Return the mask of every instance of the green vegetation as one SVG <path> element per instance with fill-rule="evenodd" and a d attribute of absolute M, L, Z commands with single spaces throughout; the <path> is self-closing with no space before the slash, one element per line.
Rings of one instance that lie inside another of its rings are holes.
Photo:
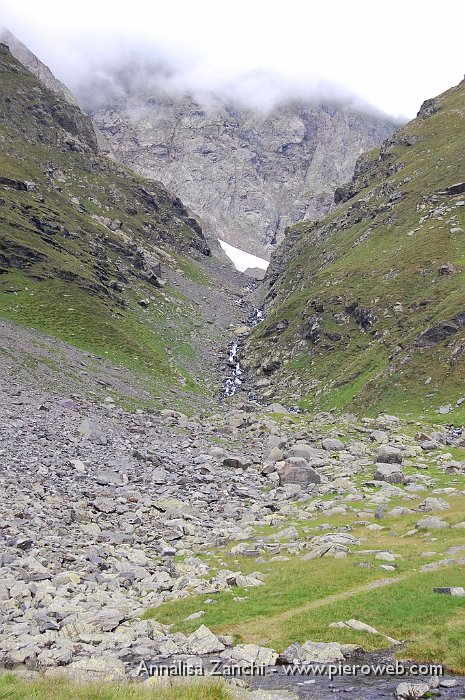
<path fill-rule="evenodd" d="M 442 595 L 433 592 L 433 587 L 465 585 L 461 563 L 439 564 L 434 570 L 422 569 L 426 565 L 465 556 L 463 528 L 453 526 L 464 521 L 465 497 L 459 491 L 465 488 L 465 476 L 461 474 L 450 475 L 431 465 L 426 472 L 437 488 L 455 487 L 458 493 L 448 498 L 451 508 L 437 514 L 451 526 L 446 529 L 436 530 L 431 534 L 416 530 L 415 523 L 423 516 L 418 511 L 403 516 L 387 514 L 381 521 L 374 521 L 374 506 L 361 501 L 336 498 L 336 503 L 346 504 L 347 512 L 337 514 L 314 508 L 313 503 L 323 503 L 335 498 L 334 494 L 300 503 L 300 507 L 308 512 L 308 518 L 291 519 L 278 525 L 257 528 L 254 539 L 266 542 L 287 542 L 279 535 L 291 526 L 297 530 L 301 543 L 313 536 L 333 532 L 348 532 L 360 542 L 351 548 L 351 554 L 344 559 L 324 558 L 305 561 L 297 553 L 291 541 L 286 561 L 274 560 L 270 554 L 262 564 L 250 558 L 232 555 L 229 546 L 210 554 L 207 559 L 212 573 L 223 568 L 244 573 L 259 572 L 264 575 L 264 585 L 219 592 L 213 596 L 213 603 L 206 603 L 204 595 L 168 602 L 145 614 L 189 634 L 198 626 L 198 620 L 186 621 L 186 617 L 201 609 L 206 612 L 201 621 L 217 633 L 233 634 L 237 642 L 259 643 L 281 650 L 294 641 L 335 641 L 359 644 L 369 651 L 388 646 L 385 638 L 351 630 L 329 628 L 330 623 L 355 618 L 376 628 L 382 633 L 407 643 L 399 656 L 445 664 L 457 672 L 465 672 L 465 658 L 462 649 L 465 638 L 465 602 L 463 598 Z M 402 488 L 405 495 L 390 500 L 389 510 L 398 505 L 414 510 L 428 493 L 415 496 Z M 378 551 L 387 551 L 396 554 L 395 570 L 384 570 L 379 566 L 385 563 L 375 558 Z M 369 467 L 355 479 L 360 489 L 371 476 L 373 467 Z M 380 524 L 382 529 L 366 529 L 369 522 Z M 418 473 L 415 467 L 404 468 L 406 474 Z M 464 451 L 459 449 L 455 457 L 464 459 Z"/>
<path fill-rule="evenodd" d="M 96 153 L 95 138 L 90 121 L 76 108 L 63 102 L 40 83 L 3 49 L 0 53 L 0 108 L 0 171 L 11 183 L 0 184 L 0 316 L 44 332 L 131 370 L 135 383 L 142 382 L 147 390 L 155 395 L 174 389 L 173 406 L 209 394 L 211 382 L 206 377 L 202 359 L 189 340 L 192 327 L 201 328 L 205 322 L 195 304 L 173 285 L 152 277 L 163 277 L 168 268 L 174 278 L 185 279 L 187 284 L 210 288 L 213 282 L 194 259 L 208 254 L 208 247 L 197 226 L 179 200 L 172 197 L 158 184 L 139 176 Z M 35 96 L 35 110 L 30 109 L 30 94 Z M 148 300 L 148 306 L 141 308 L 140 300 Z"/>
<path fill-rule="evenodd" d="M 176 682 L 166 686 L 162 681 L 159 687 L 152 685 L 145 687 L 140 684 L 118 683 L 92 683 L 80 684 L 60 679 L 47 678 L 31 681 L 21 679 L 11 674 L 0 675 L 0 698 L 11 700 L 143 700 L 147 699 L 154 700 L 229 700 L 231 696 L 224 684 L 204 681 L 198 683 L 192 682 L 188 683 Z"/>
<path fill-rule="evenodd" d="M 270 354 L 282 364 L 274 376 L 280 397 L 288 397 L 306 409 L 350 409 L 370 415 L 383 411 L 461 424 L 465 421 L 465 405 L 455 407 L 456 401 L 465 395 L 464 369 L 465 326 L 458 324 L 456 333 L 422 346 L 417 342 L 422 332 L 449 321 L 465 310 L 465 274 L 463 244 L 465 225 L 464 195 L 451 196 L 440 194 L 447 186 L 464 180 L 463 117 L 465 106 L 465 82 L 437 98 L 438 112 L 412 121 L 385 144 L 380 151 L 363 156 L 368 165 L 352 183 L 359 193 L 321 223 L 301 223 L 291 228 L 281 256 L 285 261 L 272 288 L 267 318 L 246 341 L 253 365 L 258 365 Z M 304 339 L 305 324 L 318 323 L 319 338 Z M 354 309 L 371 311 L 375 318 L 363 326 Z M 288 328 L 280 335 L 271 332 L 277 321 L 288 320 Z M 439 416 L 438 409 L 449 402 L 454 411 Z M 439 268 L 450 263 L 455 266 L 441 275 Z"/>

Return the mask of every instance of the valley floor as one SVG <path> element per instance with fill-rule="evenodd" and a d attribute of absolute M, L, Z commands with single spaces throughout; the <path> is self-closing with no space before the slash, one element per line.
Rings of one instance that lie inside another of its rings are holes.
<path fill-rule="evenodd" d="M 362 651 L 446 665 L 451 672 L 465 673 L 465 598 L 461 594 L 465 556 L 465 454 L 462 435 L 390 416 L 366 419 L 334 414 L 291 414 L 277 404 L 267 409 L 238 396 L 217 404 L 215 411 L 189 417 L 171 408 L 124 411 L 115 400 L 115 387 L 125 383 L 125 373 L 105 362 L 62 344 L 60 373 L 45 336 L 24 331 L 2 321 L 2 348 L 0 417 L 2 574 L 0 588 L 0 663 L 5 670 L 25 670 L 38 679 L 32 696 L 23 693 L 21 682 L 5 675 L 1 682 L 9 698 L 43 697 L 40 682 L 50 689 L 46 697 L 66 698 L 71 691 L 58 680 L 111 682 L 145 679 L 137 671 L 142 661 L 205 663 L 214 656 L 241 665 L 260 660 L 269 668 L 266 677 L 252 679 L 251 697 L 259 697 L 257 688 L 285 687 L 290 698 L 311 688 L 316 699 L 333 691 L 327 678 L 288 677 L 274 664 L 278 661 L 329 662 L 370 658 Z M 215 685 L 199 689 L 174 688 L 172 697 L 226 698 L 245 689 Z M 368 699 L 396 686 L 402 678 L 381 678 L 367 687 L 367 681 L 340 679 L 341 687 L 359 686 Z M 464 687 L 460 677 L 456 686 L 442 689 L 444 697 L 456 698 Z M 136 698 L 147 683 L 157 688 L 162 681 L 153 678 L 125 694 Z M 120 697 L 109 690 L 89 690 L 82 697 Z M 452 589 L 457 595 L 435 592 L 436 588 Z"/>

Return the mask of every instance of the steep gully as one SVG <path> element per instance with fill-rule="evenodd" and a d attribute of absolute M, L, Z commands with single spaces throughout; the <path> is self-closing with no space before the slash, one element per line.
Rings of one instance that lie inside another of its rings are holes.
<path fill-rule="evenodd" d="M 228 345 L 227 365 L 230 367 L 229 373 L 224 381 L 222 394 L 223 398 L 228 398 L 236 394 L 239 390 L 243 389 L 245 371 L 241 364 L 240 358 L 238 354 L 239 350 L 239 341 L 235 337 Z M 264 319 L 264 310 L 255 307 L 252 312 L 245 321 L 245 325 L 253 328 Z M 249 400 L 257 400 L 258 398 L 254 390 L 250 389 L 247 393 Z M 245 307 L 245 301 L 241 296 L 236 302 L 241 307 Z"/>

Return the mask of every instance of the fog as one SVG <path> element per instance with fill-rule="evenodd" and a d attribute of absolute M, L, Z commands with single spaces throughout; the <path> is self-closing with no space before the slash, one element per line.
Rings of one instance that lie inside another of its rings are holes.
<path fill-rule="evenodd" d="M 130 49 L 110 60 L 103 56 L 92 70 L 71 82 L 71 86 L 81 105 L 90 112 L 124 102 L 130 97 L 143 96 L 143 103 L 150 94 L 162 93 L 169 96 L 178 96 L 189 93 L 205 111 L 214 111 L 217 105 L 236 105 L 242 108 L 246 107 L 266 113 L 280 104 L 295 100 L 309 99 L 328 102 L 334 101 L 368 112 L 381 112 L 358 95 L 354 95 L 346 87 L 323 80 L 301 80 L 266 69 L 255 69 L 227 76 L 223 73 L 210 71 L 207 79 L 195 64 L 190 65 L 185 62 L 181 65 L 149 48 L 145 49 Z"/>
<path fill-rule="evenodd" d="M 423 100 L 443 91 L 461 80 L 465 69 L 462 34 L 465 23 L 465 3 L 461 0 L 447 0 L 435 5 L 412 0 L 408 3 L 398 0 L 382 3 L 365 0 L 335 0 L 331 2 L 292 0 L 277 4 L 260 0 L 237 0 L 233 3 L 221 3 L 216 0 L 179 0 L 175 3 L 142 0 L 63 3 L 56 0 L 0 0 L 0 23 L 7 27 L 89 106 L 95 108 L 109 98 L 118 99 L 134 89 L 151 88 L 177 93 L 189 90 L 203 102 L 229 97 L 251 106 L 267 109 L 282 101 L 293 98 L 340 99 L 361 106 L 368 104 L 391 115 L 414 116 Z"/>

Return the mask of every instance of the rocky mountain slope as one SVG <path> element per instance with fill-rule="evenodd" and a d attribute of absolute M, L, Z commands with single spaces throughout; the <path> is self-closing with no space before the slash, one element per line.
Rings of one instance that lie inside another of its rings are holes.
<path fill-rule="evenodd" d="M 15 36 L 7 29 L 0 30 L 0 42 L 8 46 L 12 55 L 42 82 L 49 89 L 70 104 L 77 106 L 77 102 L 75 97 L 66 85 L 56 78 L 48 67 Z"/>
<path fill-rule="evenodd" d="M 169 94 L 158 84 L 156 75 L 137 79 L 139 67 L 130 67 L 111 74 L 111 83 L 95 81 L 82 86 L 78 93 L 79 99 L 105 137 L 117 159 L 144 175 L 158 179 L 171 191 L 176 192 L 201 218 L 207 237 L 218 238 L 256 255 L 268 257 L 273 247 L 282 237 L 285 227 L 304 218 L 317 219 L 327 213 L 333 205 L 332 191 L 350 177 L 356 160 L 362 152 L 377 145 L 394 131 L 395 125 L 385 115 L 364 112 L 336 102 L 289 101 L 269 111 L 252 110 L 223 98 L 210 97 L 208 106 L 189 94 Z"/>
<path fill-rule="evenodd" d="M 359 158 L 352 182 L 336 191 L 336 200 L 344 204 L 321 223 L 302 223 L 288 229 L 285 241 L 272 260 L 266 284 L 267 319 L 253 334 L 246 347 L 250 362 L 263 376 L 263 383 L 272 382 L 271 394 L 284 395 L 306 406 L 327 408 L 345 406 L 374 411 L 388 407 L 404 413 L 442 415 L 444 420 L 464 421 L 465 318 L 464 255 L 465 215 L 465 81 L 424 105 L 416 118 L 373 151 Z"/>
<path fill-rule="evenodd" d="M 100 155 L 92 123 L 80 110 L 47 88 L 14 58 L 4 44 L 0 48 L 0 196 L 0 314 L 6 318 L 47 332 L 80 347 L 134 372 L 142 380 L 146 401 L 170 391 L 200 396 L 213 390 L 210 376 L 203 381 L 216 360 L 215 351 L 224 341 L 224 328 L 237 317 L 238 308 L 230 291 L 240 289 L 243 279 L 214 259 L 199 225 L 179 199 L 167 193 L 159 184 L 141 177 Z"/>

